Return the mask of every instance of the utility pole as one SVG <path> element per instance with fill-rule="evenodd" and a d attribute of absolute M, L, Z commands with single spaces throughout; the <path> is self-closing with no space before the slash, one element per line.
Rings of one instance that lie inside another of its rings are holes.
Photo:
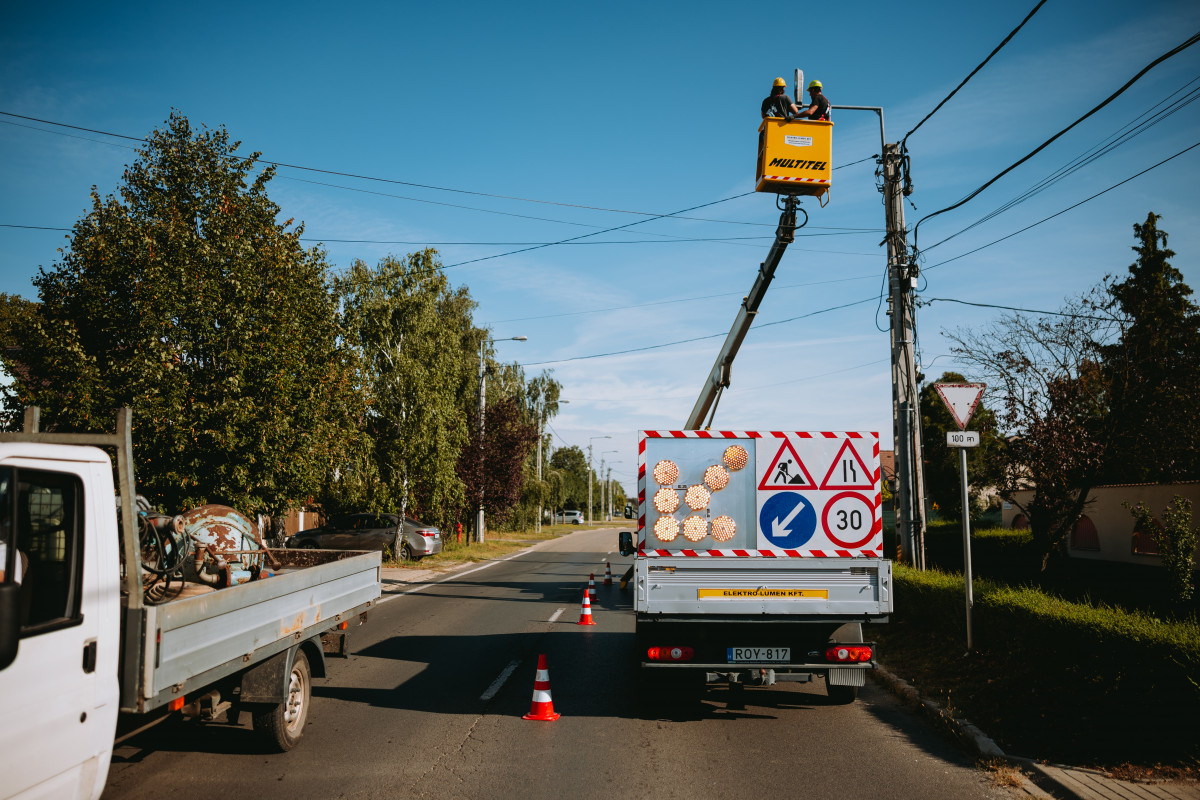
<path fill-rule="evenodd" d="M 915 305 L 913 296 L 919 272 L 916 264 L 910 262 L 903 204 L 903 172 L 906 166 L 898 144 L 884 144 L 882 159 L 884 184 L 883 189 L 887 230 L 886 238 L 888 265 L 894 424 L 896 455 L 898 526 L 902 557 L 919 569 L 925 569 L 924 535 L 926 527 L 924 496 L 923 463 L 919 409 L 919 379 L 915 356 Z"/>
<path fill-rule="evenodd" d="M 593 446 L 592 442 L 597 439 L 612 439 L 611 435 L 598 436 L 590 437 L 588 447 L 588 509 L 587 520 L 588 524 L 592 524 L 593 494 Z"/>

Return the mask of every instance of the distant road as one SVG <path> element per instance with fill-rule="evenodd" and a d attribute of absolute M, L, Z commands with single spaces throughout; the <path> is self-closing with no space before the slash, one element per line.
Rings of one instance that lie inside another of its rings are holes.
<path fill-rule="evenodd" d="M 576 625 L 589 572 L 602 584 L 605 560 L 611 560 L 615 584 L 629 563 L 616 553 L 616 529 L 576 533 L 510 559 L 461 569 L 455 578 L 433 574 L 423 588 L 409 586 L 386 598 L 352 640 L 354 656 L 348 661 L 330 660 L 330 679 L 317 679 L 308 731 L 299 746 L 287 754 L 264 754 L 247 728 L 165 724 L 117 747 L 105 798 L 409 798 L 657 798 L 774 800 L 778 798 L 1004 798 L 1018 796 L 996 787 L 967 758 L 869 682 L 852 706 L 830 706 L 821 683 L 745 689 L 742 709 L 723 687 L 677 694 L 649 707 L 639 706 L 633 688 L 633 622 L 629 594 L 598 584 L 593 626 Z M 527 722 L 538 654 L 547 655 L 556 722 Z"/>

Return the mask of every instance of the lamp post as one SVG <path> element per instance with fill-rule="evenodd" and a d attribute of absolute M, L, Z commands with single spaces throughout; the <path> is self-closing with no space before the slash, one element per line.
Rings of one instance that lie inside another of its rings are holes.
<path fill-rule="evenodd" d="M 609 451 L 602 451 L 601 468 L 598 474 L 599 479 L 603 482 L 605 474 L 605 460 L 604 455 L 611 453 L 621 452 L 618 450 L 611 450 Z M 601 498 L 601 513 L 603 518 L 605 515 L 605 509 L 607 508 L 606 493 L 607 490 L 606 485 L 602 487 Z"/>
<path fill-rule="evenodd" d="M 589 489 L 588 500 L 588 524 L 592 524 L 593 482 L 592 476 L 593 474 L 593 447 L 592 442 L 597 439 L 611 439 L 612 435 L 605 435 L 603 436 L 595 436 L 589 438 L 588 453 L 588 485 Z"/>
<path fill-rule="evenodd" d="M 606 482 L 607 495 L 608 499 L 607 504 L 607 520 L 611 522 L 613 514 L 613 499 L 612 470 L 613 466 L 624 463 L 621 461 L 614 461 L 609 463 Z"/>
<path fill-rule="evenodd" d="M 539 499 L 535 530 L 538 535 L 541 535 L 542 518 L 543 508 L 540 495 L 540 485 L 542 478 L 542 449 L 544 433 L 544 397 L 539 396 L 538 415 L 538 436 L 536 464 L 537 479 L 539 483 Z M 561 399 L 556 402 L 559 404 L 569 403 L 569 401 Z"/>
<path fill-rule="evenodd" d="M 484 541 L 485 520 L 484 501 L 482 478 L 483 474 L 486 448 L 484 439 L 485 427 L 486 367 L 486 346 L 499 341 L 527 341 L 527 336 L 514 336 L 500 339 L 485 337 L 481 342 L 480 348 L 479 369 L 478 426 L 480 449 L 479 459 L 480 487 L 480 500 L 477 513 L 476 528 L 476 541 L 480 543 Z"/>

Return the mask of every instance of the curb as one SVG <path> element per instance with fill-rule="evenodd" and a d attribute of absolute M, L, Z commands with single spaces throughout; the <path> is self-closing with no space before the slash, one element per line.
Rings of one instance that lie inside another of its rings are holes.
<path fill-rule="evenodd" d="M 1050 794 L 1038 785 L 1026 771 L 1033 772 L 1043 782 L 1048 783 L 1072 800 L 1085 800 L 1029 759 L 1008 756 L 998 744 L 975 725 L 964 719 L 956 717 L 937 703 L 922 696 L 918 690 L 882 666 L 878 665 L 869 673 L 874 681 L 889 690 L 893 694 L 916 708 L 940 728 L 949 733 L 980 759 L 991 760 L 1001 760 L 1022 770 L 1018 772 L 1021 783 L 1020 789 L 1032 797 L 1053 799 L 1055 795 Z"/>

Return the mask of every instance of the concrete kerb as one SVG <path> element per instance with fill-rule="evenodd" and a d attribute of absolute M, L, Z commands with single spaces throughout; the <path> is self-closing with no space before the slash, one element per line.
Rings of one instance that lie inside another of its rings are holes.
<path fill-rule="evenodd" d="M 1067 798 L 1071 800 L 1144 800 L 1148 798 L 1170 798 L 1174 800 L 1200 798 L 1200 787 L 1190 783 L 1141 784 L 1112 778 L 1097 770 L 1057 765 L 1045 765 L 1029 758 L 1009 755 L 981 730 L 967 720 L 956 717 L 936 702 L 922 696 L 918 690 L 882 666 L 870 673 L 876 682 L 913 707 L 961 742 L 980 759 L 986 761 L 999 760 L 1017 768 L 1022 784 L 1019 788 L 1030 796 L 1042 798 Z"/>

